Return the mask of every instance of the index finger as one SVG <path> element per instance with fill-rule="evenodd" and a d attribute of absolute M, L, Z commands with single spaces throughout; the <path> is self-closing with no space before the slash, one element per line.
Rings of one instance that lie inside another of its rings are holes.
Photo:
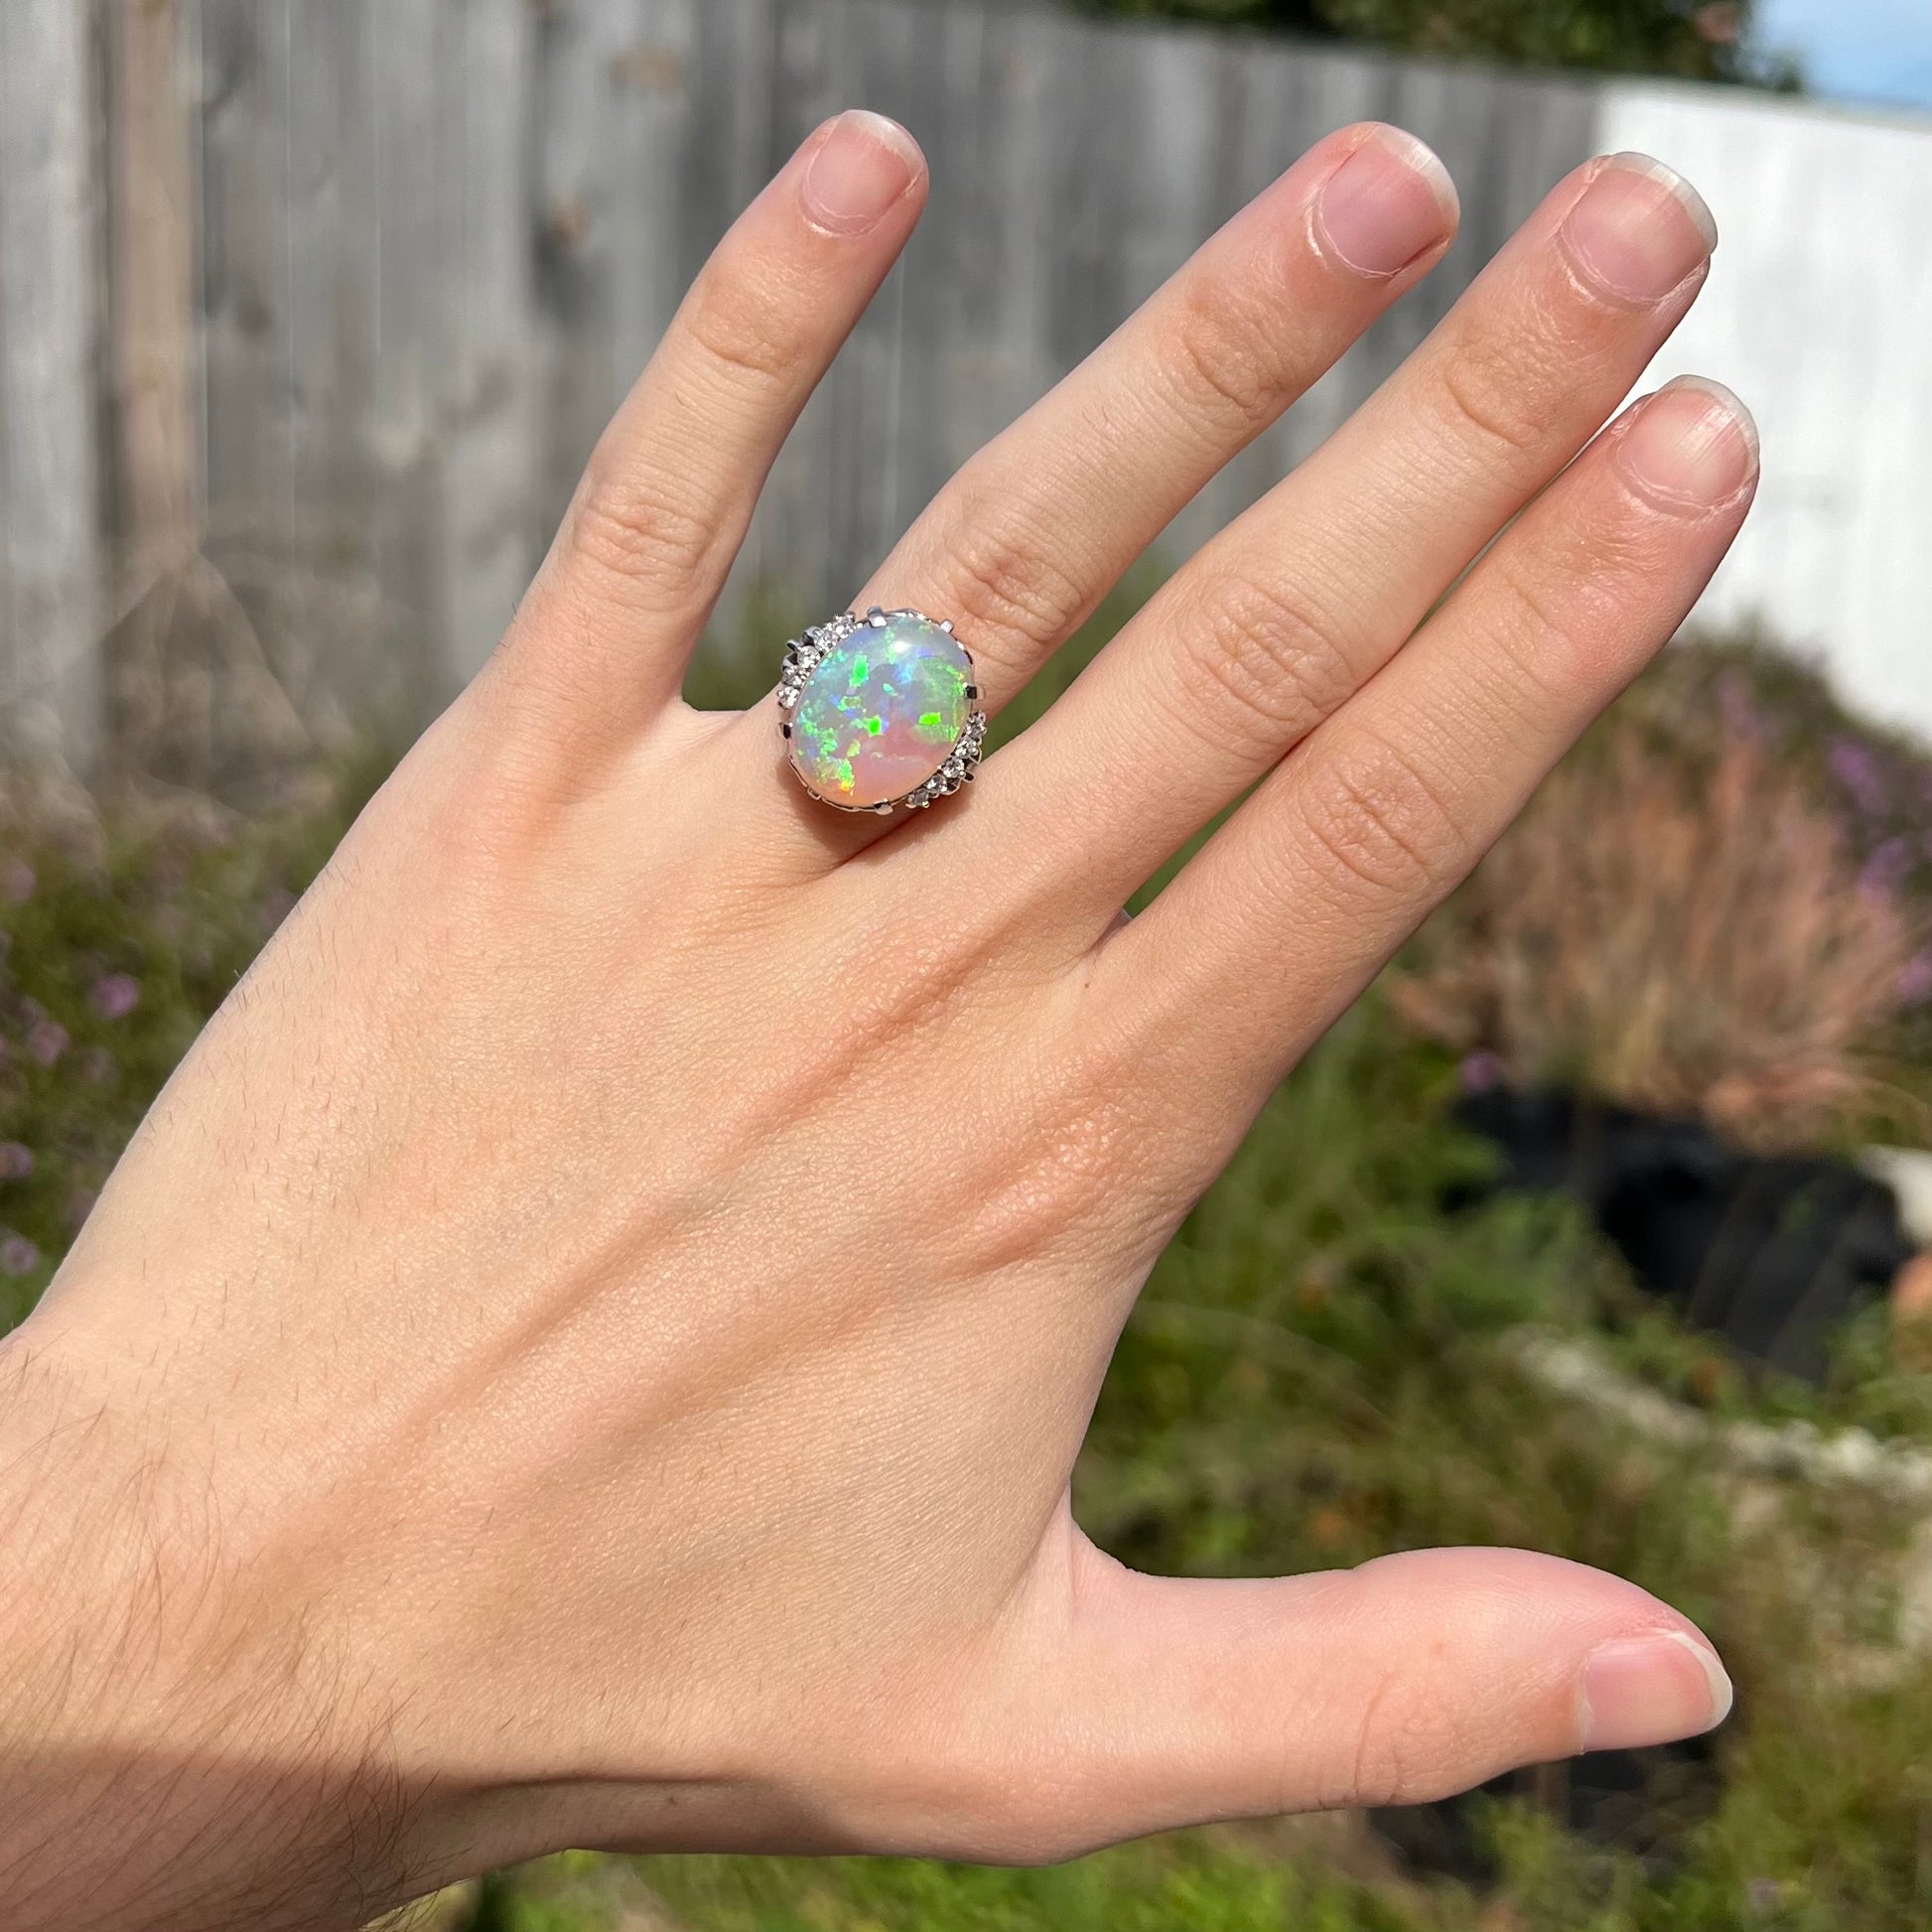
<path fill-rule="evenodd" d="M 928 179 L 918 145 L 897 122 L 853 109 L 820 127 L 733 226 L 685 298 L 659 347 L 596 448 L 552 550 L 505 643 L 506 666 L 545 689 L 574 744 L 593 733 L 622 739 L 676 698 L 691 650 L 730 570 L 772 463 L 801 410 L 897 257 L 923 208 Z"/>

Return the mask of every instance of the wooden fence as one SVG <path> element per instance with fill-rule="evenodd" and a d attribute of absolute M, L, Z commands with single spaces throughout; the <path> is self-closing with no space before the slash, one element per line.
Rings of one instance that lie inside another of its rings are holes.
<path fill-rule="evenodd" d="M 1547 187 L 1593 148 L 1602 91 L 1574 79 L 1489 73 L 1189 32 L 1113 30 L 995 0 L 3 0 L 0 29 L 0 702 L 13 751 L 84 769 L 115 756 L 181 780 L 214 784 L 385 708 L 423 715 L 476 668 L 514 607 L 593 439 L 727 221 L 821 116 L 860 102 L 904 118 L 931 156 L 935 194 L 917 239 L 795 434 L 762 507 L 734 590 L 769 581 L 807 610 L 839 605 L 956 464 L 1076 361 L 1221 219 L 1324 131 L 1369 114 L 1410 126 L 1443 153 L 1462 191 L 1465 224 L 1449 262 L 1181 518 L 1168 545 L 1177 555 L 1278 478 L 1408 350 Z"/>

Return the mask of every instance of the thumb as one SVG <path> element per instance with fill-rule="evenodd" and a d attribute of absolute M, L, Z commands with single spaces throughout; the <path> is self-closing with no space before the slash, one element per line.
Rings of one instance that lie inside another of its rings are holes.
<path fill-rule="evenodd" d="M 1081 1542 L 1062 1653 L 1035 1676 L 1026 1719 L 1007 1733 L 1041 1755 L 1016 1782 L 1053 1800 L 1039 1826 L 1065 1835 L 1045 1856 L 1193 1822 L 1318 1809 L 1423 1802 L 1468 1788 L 1514 1767 L 1601 1749 L 1655 1744 L 1711 1729 L 1729 1712 L 1732 1688 L 1714 1650 L 1687 1620 L 1633 1585 L 1563 1560 L 1514 1550 L 1449 1549 L 1391 1556 L 1354 1570 L 1272 1582 L 1168 1581 L 1136 1575 Z"/>

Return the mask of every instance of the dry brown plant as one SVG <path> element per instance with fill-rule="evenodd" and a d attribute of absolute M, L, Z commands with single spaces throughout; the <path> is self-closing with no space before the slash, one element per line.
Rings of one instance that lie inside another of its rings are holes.
<path fill-rule="evenodd" d="M 1556 774 L 1422 944 L 1418 966 L 1395 984 L 1398 1012 L 1458 1050 L 1489 1049 L 1512 1085 L 1570 1085 L 1636 1109 L 1704 1118 L 1738 1142 L 1764 1152 L 1818 1143 L 1883 1106 L 1889 1090 L 1881 1051 L 1918 934 L 1893 896 L 1863 884 L 1840 826 L 1799 775 L 1751 739 L 1721 733 L 1693 748 L 1634 715 L 1613 722 Z"/>

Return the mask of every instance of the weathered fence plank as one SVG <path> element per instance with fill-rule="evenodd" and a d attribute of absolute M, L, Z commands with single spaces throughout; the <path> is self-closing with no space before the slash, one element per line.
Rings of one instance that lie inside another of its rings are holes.
<path fill-rule="evenodd" d="M 301 431 L 289 319 L 295 190 L 290 177 L 290 58 L 295 0 L 200 0 L 203 76 L 202 141 L 203 353 L 207 394 L 203 456 L 208 543 L 259 630 L 273 636 L 284 626 L 276 602 L 279 566 L 297 553 L 298 508 L 294 453 Z M 316 515 L 327 507 L 314 502 L 299 508 Z"/>
<path fill-rule="evenodd" d="M 479 668 L 511 617 L 535 563 L 530 517 L 532 491 L 542 472 L 535 429 L 538 335 L 532 254 L 535 15 L 528 0 L 452 0 L 445 62 L 441 72 L 439 180 L 444 225 L 440 254 L 448 306 L 443 346 L 440 589 L 445 633 L 438 641 L 440 681 L 451 692 Z"/>
<path fill-rule="evenodd" d="M 101 737 L 97 645 L 103 587 L 97 477 L 97 215 L 93 45 L 87 15 L 70 0 L 6 0 L 0 15 L 0 751 L 34 774 L 51 777 L 90 768 Z"/>
<path fill-rule="evenodd" d="M 576 466 L 603 428 L 619 383 L 619 359 L 616 342 L 620 241 L 635 236 L 640 224 L 619 222 L 613 208 L 621 194 L 647 192 L 619 128 L 618 99 L 629 76 L 660 73 L 639 32 L 634 0 L 623 5 L 553 8 L 540 20 L 538 53 L 537 296 L 545 334 L 541 514 L 552 523 L 559 519 L 576 481 Z M 671 197 L 656 197 L 668 215 Z"/>
<path fill-rule="evenodd" d="M 139 594 L 150 574 L 179 569 L 197 546 L 200 524 L 200 465 L 196 431 L 196 322 L 193 277 L 200 220 L 193 205 L 191 103 L 183 84 L 184 19 L 180 0 L 158 0 L 157 4 L 111 7 L 107 12 L 110 83 L 110 370 L 117 450 L 116 521 L 124 580 L 117 603 Z"/>
<path fill-rule="evenodd" d="M 375 578 L 383 606 L 399 622 L 397 642 L 408 649 L 408 679 L 419 715 L 443 698 L 449 614 L 444 607 L 440 507 L 441 446 L 437 386 L 442 354 L 443 241 L 437 103 L 446 60 L 444 0 L 367 0 L 372 12 L 368 89 L 373 97 L 374 228 L 362 241 L 374 271 L 374 411 L 366 432 L 374 479 Z"/>

